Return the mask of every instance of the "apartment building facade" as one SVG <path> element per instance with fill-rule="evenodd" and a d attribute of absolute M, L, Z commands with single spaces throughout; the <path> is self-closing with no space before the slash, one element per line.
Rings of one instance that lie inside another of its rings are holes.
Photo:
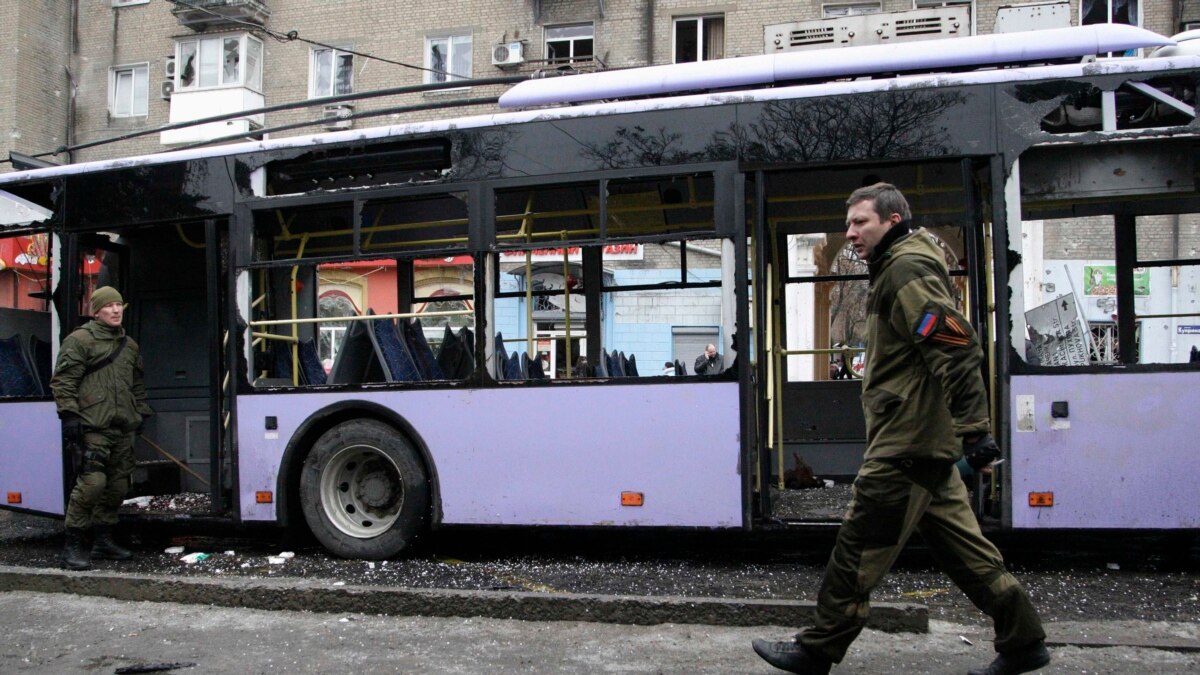
<path fill-rule="evenodd" d="M 33 155 L 83 145 L 42 159 L 62 163 L 152 153 L 216 139 L 276 137 L 497 111 L 492 100 L 509 85 L 460 87 L 322 104 L 328 97 L 422 84 L 572 70 L 589 71 L 762 54 L 781 47 L 770 31 L 784 24 L 945 7 L 956 9 L 955 34 L 966 35 L 996 32 L 1001 0 L 866 0 L 785 2 L 777 0 L 470 0 L 466 2 L 405 4 L 384 0 L 36 0 L 1 3 L 0 32 L 9 48 L 0 53 L 0 71 L 14 75 L 0 80 L 0 121 L 5 131 L 2 151 Z M 1200 22 L 1200 0 L 1073 0 L 1044 4 L 1032 14 L 1031 27 L 1104 22 L 1132 23 L 1169 36 Z M 245 111 L 246 115 L 204 126 L 159 132 L 162 125 Z M 308 101 L 314 106 L 263 113 L 250 112 L 267 106 Z M 89 145 L 121 136 L 122 141 Z"/>

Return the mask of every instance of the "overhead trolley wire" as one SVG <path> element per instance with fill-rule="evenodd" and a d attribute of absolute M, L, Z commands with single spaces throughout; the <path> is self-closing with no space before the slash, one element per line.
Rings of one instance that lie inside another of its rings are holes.
<path fill-rule="evenodd" d="M 60 146 L 54 150 L 31 155 L 36 158 L 55 156 L 74 151 L 120 142 L 167 131 L 262 114 L 375 98 L 448 89 L 513 84 L 531 79 L 560 76 L 565 73 L 540 71 L 530 74 L 461 79 L 402 86 L 289 102 L 169 124 L 131 132 L 113 137 L 71 145 Z M 432 109 L 472 105 L 494 104 L 499 98 L 489 97 L 480 99 L 464 99 L 360 112 L 340 119 L 356 119 Z M 246 26 L 281 42 L 300 41 L 410 68 L 440 74 L 446 73 L 359 52 L 355 52 L 299 37 L 296 31 L 282 34 L 251 23 L 235 19 L 226 19 L 231 22 Z M 252 133 L 266 133 L 282 131 L 320 124 L 326 120 L 315 120 L 307 122 L 256 130 Z M 199 7 L 184 0 L 164 0 L 170 3 L 225 17 L 207 8 Z M 252 134 L 244 133 L 186 146 L 193 147 L 243 138 Z M 2 158 L 0 162 L 10 162 L 11 158 Z"/>

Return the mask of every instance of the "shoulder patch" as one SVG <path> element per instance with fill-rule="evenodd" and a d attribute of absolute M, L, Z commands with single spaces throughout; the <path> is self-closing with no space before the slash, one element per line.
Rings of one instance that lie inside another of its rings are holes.
<path fill-rule="evenodd" d="M 918 341 L 927 339 L 933 342 L 953 346 L 967 346 L 971 340 L 971 330 L 954 311 L 946 309 L 938 305 L 931 303 L 924 310 L 914 329 L 914 335 Z"/>

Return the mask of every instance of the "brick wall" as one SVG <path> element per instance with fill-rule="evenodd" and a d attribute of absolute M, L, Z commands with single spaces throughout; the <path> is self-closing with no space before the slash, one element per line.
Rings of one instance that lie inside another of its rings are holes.
<path fill-rule="evenodd" d="M 68 22 L 67 3 L 54 0 L 23 0 L 0 3 L 0 36 L 5 46 L 0 61 L 0 121 L 4 132 L 2 150 L 5 159 L 12 150 L 27 154 L 38 154 L 65 144 L 69 98 L 69 89 L 64 68 L 68 49 Z M 4 163 L 2 170 L 9 170 L 10 166 Z"/>

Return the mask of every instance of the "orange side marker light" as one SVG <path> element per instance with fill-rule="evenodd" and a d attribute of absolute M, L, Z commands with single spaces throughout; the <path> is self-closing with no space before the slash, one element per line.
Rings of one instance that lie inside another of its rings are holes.
<path fill-rule="evenodd" d="M 7 494 L 7 504 L 22 504 L 22 493 L 18 491 L 8 491 Z"/>
<path fill-rule="evenodd" d="M 268 504 L 273 503 L 273 491 L 257 491 L 255 494 L 256 503 L 261 504 Z"/>
<path fill-rule="evenodd" d="M 1054 507 L 1054 492 L 1030 492 L 1028 495 L 1028 505 L 1031 507 Z"/>
<path fill-rule="evenodd" d="M 640 492 L 625 491 L 621 493 L 621 506 L 633 506 L 640 507 L 644 505 L 644 494 Z"/>

